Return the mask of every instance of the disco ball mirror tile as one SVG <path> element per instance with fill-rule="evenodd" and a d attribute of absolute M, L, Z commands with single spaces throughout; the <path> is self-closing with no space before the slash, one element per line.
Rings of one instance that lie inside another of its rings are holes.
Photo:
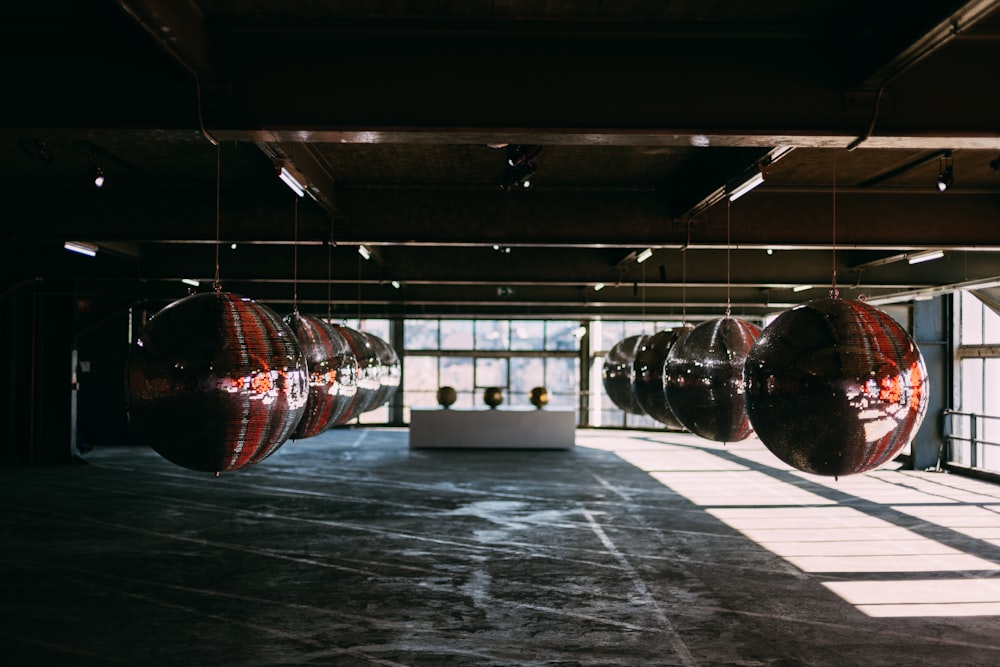
<path fill-rule="evenodd" d="M 929 389 L 924 358 L 908 333 L 886 313 L 861 301 L 842 299 L 823 299 L 808 302 L 780 315 L 766 328 L 750 353 L 745 367 L 747 411 L 756 433 L 766 447 L 782 461 L 802 471 L 831 477 L 868 471 L 888 461 L 913 438 L 926 413 Z"/>
<path fill-rule="evenodd" d="M 691 331 L 692 327 L 684 326 L 658 332 L 645 338 L 640 342 L 634 358 L 632 372 L 632 390 L 636 400 L 645 413 L 668 428 L 675 429 L 683 428 L 668 405 L 664 389 L 664 368 L 667 356 L 671 348 Z"/>
<path fill-rule="evenodd" d="M 250 299 L 230 293 L 216 292 L 192 295 L 171 303 L 150 319 L 130 353 L 127 370 L 130 427 L 136 439 L 176 465 L 205 472 L 233 471 L 266 458 L 285 442 L 297 426 L 306 408 L 308 385 L 304 356 L 293 331 L 270 309 Z"/>
<path fill-rule="evenodd" d="M 618 408 L 628 413 L 643 416 L 645 412 L 638 402 L 632 390 L 632 368 L 636 352 L 645 337 L 644 335 L 636 335 L 627 337 L 616 343 L 606 355 L 603 368 L 603 383 L 605 391 Z"/>
<path fill-rule="evenodd" d="M 743 398 L 743 365 L 747 354 L 760 332 L 756 325 L 738 318 L 724 317 L 700 323 L 670 349 L 664 368 L 664 387 L 668 405 L 679 422 L 690 431 L 706 439 L 722 442 L 733 442 L 746 439 L 754 432 L 748 420 Z"/>

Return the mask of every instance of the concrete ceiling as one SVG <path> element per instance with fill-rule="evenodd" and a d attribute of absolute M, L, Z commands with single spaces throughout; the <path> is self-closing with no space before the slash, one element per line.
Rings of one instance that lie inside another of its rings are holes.
<path fill-rule="evenodd" d="M 3 293 L 39 279 L 108 311 L 141 302 L 156 307 L 187 293 L 181 278 L 197 278 L 209 290 L 217 269 L 222 287 L 287 311 L 296 300 L 302 309 L 339 316 L 543 316 L 714 317 L 726 310 L 753 317 L 828 293 L 835 277 L 842 296 L 865 295 L 878 304 L 1000 282 L 1000 2 L 675 2 L 250 2 L 130 0 L 85 3 L 53 0 L 5 6 L 3 53 L 7 100 L 0 111 L 0 171 L 5 204 Z M 531 188 L 503 189 L 508 145 L 540 146 Z M 748 171 L 763 171 L 765 183 L 732 203 L 725 190 Z M 277 178 L 283 163 L 305 180 L 309 194 L 300 200 Z M 98 244 L 95 259 L 72 255 L 61 246 L 68 239 Z M 944 249 L 944 259 L 910 265 L 906 257 L 927 249 Z M 955 182 L 943 193 L 935 186 L 940 170 L 950 164 Z M 92 181 L 98 167 L 107 179 L 99 190 Z M 635 255 L 648 247 L 654 255 L 640 265 Z M 374 252 L 370 261 L 356 253 L 361 243 Z"/>

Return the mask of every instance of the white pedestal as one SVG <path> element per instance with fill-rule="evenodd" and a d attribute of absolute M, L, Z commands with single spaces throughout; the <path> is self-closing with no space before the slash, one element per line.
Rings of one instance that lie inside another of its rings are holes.
<path fill-rule="evenodd" d="M 536 410 L 526 411 L 504 410 L 458 410 L 452 409 L 418 410 L 411 410 L 409 441 L 410 448 L 515 448 L 542 449 L 569 449 L 575 446 L 575 413 L 571 411 Z"/>

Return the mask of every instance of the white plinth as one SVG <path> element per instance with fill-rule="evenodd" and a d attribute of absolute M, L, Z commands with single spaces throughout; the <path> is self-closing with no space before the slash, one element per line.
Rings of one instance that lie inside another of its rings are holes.
<path fill-rule="evenodd" d="M 569 449 L 575 446 L 575 413 L 571 411 L 539 410 L 524 411 L 508 410 L 459 410 L 451 409 L 417 410 L 411 410 L 409 440 L 409 448 L 440 448 L 444 447 L 485 448 Z"/>

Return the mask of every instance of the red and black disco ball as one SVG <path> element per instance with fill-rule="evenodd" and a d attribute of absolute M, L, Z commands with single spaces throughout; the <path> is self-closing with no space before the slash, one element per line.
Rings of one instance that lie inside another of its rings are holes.
<path fill-rule="evenodd" d="M 368 336 L 360 331 L 341 325 L 332 325 L 335 331 L 339 332 L 347 342 L 356 360 L 357 370 L 356 392 L 348 408 L 334 424 L 343 424 L 355 418 L 372 407 L 380 388 L 381 362 Z"/>
<path fill-rule="evenodd" d="M 775 456 L 797 469 L 819 475 L 836 476 L 865 472 L 887 462 L 913 438 L 926 413 L 928 398 L 927 372 L 922 355 L 908 333 L 886 313 L 860 301 L 831 298 L 811 301 L 779 315 L 764 331 L 749 355 L 745 366 L 747 411 L 758 437 Z"/>
<path fill-rule="evenodd" d="M 331 326 L 321 319 L 295 311 L 286 316 L 283 321 L 293 330 L 300 345 L 307 364 L 309 385 L 308 396 L 303 416 L 291 437 L 295 439 L 309 438 L 327 430 L 336 416 L 341 413 L 351 401 L 353 396 L 342 395 L 342 385 L 345 381 L 354 383 L 355 379 L 348 369 L 344 369 L 344 353 L 349 350 L 343 337 L 336 333 Z"/>
<path fill-rule="evenodd" d="M 743 366 L 746 356 L 760 332 L 758 327 L 744 320 L 729 316 L 700 323 L 669 350 L 664 368 L 664 390 L 669 407 L 680 423 L 690 431 L 706 439 L 722 442 L 733 442 L 745 439 L 753 433 L 744 404 Z"/>
<path fill-rule="evenodd" d="M 638 402 L 632 389 L 632 370 L 636 352 L 646 335 L 635 335 L 624 338 L 613 346 L 606 355 L 603 368 L 603 384 L 606 392 L 616 406 L 627 413 L 638 415 L 645 415 L 646 413 Z"/>
<path fill-rule="evenodd" d="M 179 466 L 205 472 L 233 471 L 262 460 L 283 444 L 297 427 L 306 407 L 308 382 L 305 361 L 294 333 L 274 311 L 248 298 L 223 291 L 191 295 L 168 305 L 151 318 L 130 352 L 127 373 L 130 425 L 137 440 Z"/>
<path fill-rule="evenodd" d="M 669 428 L 676 429 L 683 428 L 668 405 L 664 390 L 664 368 L 667 356 L 671 348 L 691 331 L 692 327 L 686 325 L 681 327 L 661 331 L 644 338 L 636 351 L 632 371 L 632 391 L 641 408 L 654 419 Z"/>

